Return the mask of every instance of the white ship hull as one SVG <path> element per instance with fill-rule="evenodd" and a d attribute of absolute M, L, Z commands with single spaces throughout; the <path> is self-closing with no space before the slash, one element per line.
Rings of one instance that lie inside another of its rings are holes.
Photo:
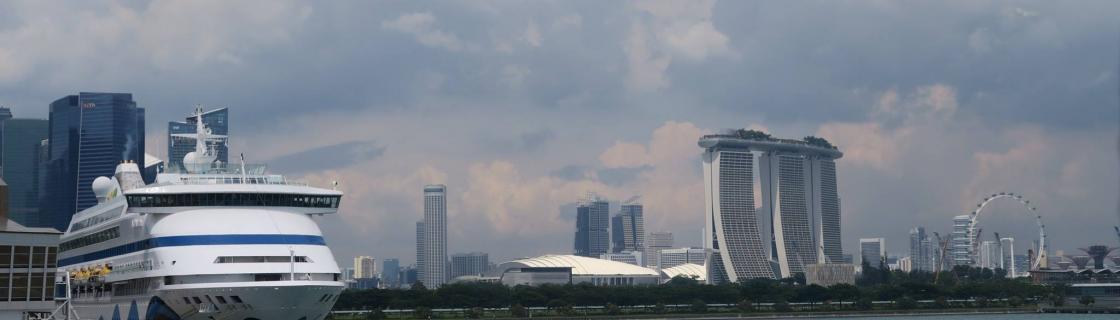
<path fill-rule="evenodd" d="M 259 319 L 321 320 L 325 318 L 343 288 L 343 284 L 338 282 L 279 281 L 265 285 L 254 283 L 247 283 L 243 286 L 231 285 L 220 287 L 192 287 L 188 285 L 170 286 L 180 288 L 160 290 L 153 296 L 115 297 L 111 299 L 75 299 L 73 309 L 81 319 L 127 320 L 132 319 L 181 319 L 185 320 L 204 319 L 232 320 Z M 196 296 L 204 303 L 200 304 L 192 303 Z M 232 300 L 235 295 L 242 303 L 237 303 Z M 223 297 L 223 304 L 216 297 Z"/>

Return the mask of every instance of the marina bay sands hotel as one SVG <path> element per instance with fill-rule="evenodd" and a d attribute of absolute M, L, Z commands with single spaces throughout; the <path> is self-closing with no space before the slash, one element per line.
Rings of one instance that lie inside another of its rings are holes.
<path fill-rule="evenodd" d="M 810 137 L 800 140 L 776 139 L 763 132 L 748 130 L 735 130 L 726 133 L 702 136 L 698 143 L 703 149 L 703 172 L 705 184 L 705 239 L 710 239 L 710 254 L 706 264 L 709 282 L 715 284 L 754 278 L 786 278 L 804 272 L 806 265 L 821 263 L 841 263 L 840 202 L 837 191 L 835 160 L 843 154 L 823 138 Z"/>

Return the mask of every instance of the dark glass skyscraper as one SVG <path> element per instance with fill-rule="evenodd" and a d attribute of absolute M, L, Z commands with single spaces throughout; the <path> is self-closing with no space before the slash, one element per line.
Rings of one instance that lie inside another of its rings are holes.
<path fill-rule="evenodd" d="M 182 160 L 186 154 L 195 150 L 195 143 L 194 139 L 182 137 L 175 137 L 174 134 L 192 134 L 196 133 L 196 120 L 194 115 L 186 117 L 184 122 L 173 121 L 168 123 L 168 150 L 167 169 L 183 169 L 182 164 Z M 220 108 L 202 113 L 202 122 L 216 135 L 228 135 L 228 108 Z M 225 139 L 219 142 L 210 142 L 214 147 L 216 160 L 224 163 L 228 163 L 228 147 Z"/>
<path fill-rule="evenodd" d="M 100 176 L 112 176 L 117 164 L 125 160 L 144 163 L 144 152 L 145 110 L 138 107 L 131 94 L 125 93 L 83 93 L 67 96 L 50 103 L 49 146 L 45 161 L 46 179 L 43 191 L 40 195 L 43 225 L 65 231 L 73 214 L 96 204 L 96 199 L 90 187 L 93 180 Z"/>
<path fill-rule="evenodd" d="M 9 186 L 9 217 L 16 222 L 26 226 L 37 227 L 42 225 L 39 218 L 39 151 L 42 140 L 46 138 L 48 130 L 48 121 L 40 119 L 8 119 L 0 123 L 0 150 L 2 165 L 2 176 Z"/>
<path fill-rule="evenodd" d="M 610 245 L 609 240 L 609 204 L 606 200 L 599 198 L 592 193 L 585 202 L 578 204 L 577 211 L 577 216 L 574 246 L 575 255 L 598 258 L 601 254 L 608 253 Z"/>

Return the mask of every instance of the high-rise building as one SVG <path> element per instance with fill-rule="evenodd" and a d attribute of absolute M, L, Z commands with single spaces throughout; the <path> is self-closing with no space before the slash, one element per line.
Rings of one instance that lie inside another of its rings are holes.
<path fill-rule="evenodd" d="M 380 285 L 384 288 L 398 288 L 401 282 L 400 275 L 400 264 L 398 259 L 394 258 L 383 259 L 381 271 L 381 277 Z"/>
<path fill-rule="evenodd" d="M 971 232 L 971 217 L 968 215 L 958 215 L 953 218 L 953 231 L 951 235 L 948 251 L 949 259 L 948 263 L 952 266 L 962 265 L 969 266 L 973 266 L 973 245 L 975 240 Z"/>
<path fill-rule="evenodd" d="M 621 204 L 619 213 L 612 218 L 612 237 L 614 238 L 612 252 L 617 253 L 626 251 L 641 252 L 645 251 L 645 234 L 643 214 L 643 205 L 634 200 Z"/>
<path fill-rule="evenodd" d="M 684 264 L 691 264 L 704 265 L 706 262 L 706 250 L 695 248 L 674 248 L 672 249 L 663 249 L 659 251 L 659 264 L 658 269 L 665 269 L 675 267 Z"/>
<path fill-rule="evenodd" d="M 625 251 L 617 253 L 605 253 L 600 255 L 599 258 L 600 259 L 631 264 L 637 266 L 641 266 L 645 259 L 643 256 L 643 252 L 637 251 Z"/>
<path fill-rule="evenodd" d="M 474 252 L 470 253 L 459 253 L 451 256 L 451 278 L 471 275 L 478 276 L 484 274 L 489 271 L 490 264 L 489 263 L 488 254 L 480 252 Z"/>
<path fill-rule="evenodd" d="M 619 253 L 625 250 L 625 237 L 623 229 L 623 218 L 620 211 L 620 213 L 615 215 L 610 218 L 610 225 L 611 253 Z"/>
<path fill-rule="evenodd" d="M 418 228 L 423 227 L 423 234 L 422 243 L 422 260 L 418 261 L 418 278 L 427 288 L 438 288 L 448 281 L 447 226 L 447 216 L 446 185 L 429 185 L 424 187 L 424 219 L 422 224 L 418 224 Z"/>
<path fill-rule="evenodd" d="M 112 176 L 117 165 L 125 160 L 143 164 L 145 141 L 145 110 L 138 107 L 131 94 L 125 93 L 83 93 L 67 96 L 50 103 L 48 147 L 45 163 L 46 179 L 40 194 L 42 225 L 66 231 L 72 215 L 96 204 L 97 200 L 91 188 L 94 179 L 101 176 Z"/>
<path fill-rule="evenodd" d="M 370 278 L 378 277 L 377 276 L 375 265 L 376 261 L 374 258 L 367 256 L 358 256 L 354 258 L 354 265 L 353 267 L 355 271 L 354 277 L 355 279 Z"/>
<path fill-rule="evenodd" d="M 183 159 L 186 154 L 195 150 L 195 139 L 185 137 L 184 134 L 194 134 L 196 130 L 196 116 L 192 114 L 182 122 L 172 121 L 168 123 L 168 134 L 167 138 L 168 156 L 166 167 L 183 171 Z M 228 108 L 221 108 L 204 112 L 201 116 L 203 122 L 213 135 L 228 136 Z M 212 147 L 215 152 L 216 160 L 225 163 L 229 163 L 227 139 L 207 141 L 208 147 Z"/>
<path fill-rule="evenodd" d="M 980 245 L 978 259 L 977 266 L 983 268 L 994 269 L 999 268 L 1002 259 L 1000 256 L 999 243 L 995 241 L 982 241 Z"/>
<path fill-rule="evenodd" d="M 40 221 L 39 206 L 40 176 L 39 155 L 40 147 L 42 140 L 46 139 L 49 128 L 49 120 L 35 119 L 11 119 L 11 112 L 6 108 L 0 108 L 0 169 L 0 175 L 9 185 L 9 218 L 24 226 L 39 227 L 45 225 Z"/>
<path fill-rule="evenodd" d="M 646 249 L 644 253 L 646 266 L 652 268 L 657 268 L 660 264 L 660 250 L 669 249 L 674 248 L 674 235 L 670 232 L 660 231 L 650 233 L 646 244 Z"/>
<path fill-rule="evenodd" d="M 731 132 L 700 137 L 699 144 L 704 149 L 703 164 L 705 182 L 706 238 L 712 241 L 708 280 L 713 283 L 735 282 L 741 279 L 788 277 L 804 272 L 803 265 L 843 260 L 840 239 L 840 202 L 837 191 L 835 162 L 843 154 L 824 139 L 811 137 L 800 140 L 777 139 L 759 131 L 737 130 Z M 756 212 L 754 193 L 756 184 L 760 190 L 761 214 Z M 768 225 L 760 224 L 759 217 L 764 218 Z"/>
<path fill-rule="evenodd" d="M 609 203 L 604 199 L 599 197 L 593 193 L 589 193 L 587 198 L 579 203 L 577 207 L 576 232 L 575 231 L 574 247 L 575 255 L 597 258 L 604 253 L 608 253 L 609 249 Z"/>
<path fill-rule="evenodd" d="M 426 256 L 424 252 L 425 248 L 425 233 L 426 231 L 423 220 L 416 223 L 416 260 L 414 270 L 416 274 L 416 279 L 405 284 L 410 284 L 420 279 L 420 270 L 422 265 L 425 265 L 424 261 Z"/>
<path fill-rule="evenodd" d="M 861 264 L 865 263 L 874 268 L 879 268 L 881 262 L 886 263 L 887 254 L 886 256 L 884 238 L 859 238 Z"/>
<path fill-rule="evenodd" d="M 925 231 L 924 227 L 915 227 L 910 230 L 910 260 L 913 270 L 933 271 L 933 250 L 932 243 Z"/>

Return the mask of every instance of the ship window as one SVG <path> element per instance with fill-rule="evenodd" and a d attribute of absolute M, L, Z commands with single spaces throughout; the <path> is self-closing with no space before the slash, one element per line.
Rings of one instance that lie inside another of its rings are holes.
<path fill-rule="evenodd" d="M 255 277 L 255 281 L 261 282 L 262 281 L 282 281 L 282 274 L 275 273 L 277 274 L 256 274 Z"/>
<path fill-rule="evenodd" d="M 183 301 L 184 300 L 186 304 L 191 304 L 191 302 L 189 298 L 187 297 L 183 297 Z"/>
<path fill-rule="evenodd" d="M 108 229 L 107 229 L 61 243 L 59 247 L 61 251 L 67 251 L 87 246 L 96 244 L 118 238 L 119 236 L 119 227 L 113 227 Z"/>
<path fill-rule="evenodd" d="M 197 297 L 192 297 L 192 299 L 195 303 L 196 304 L 200 304 L 203 302 Z"/>
<path fill-rule="evenodd" d="M 340 201 L 340 196 L 326 195 L 309 195 L 266 193 L 193 193 L 189 194 L 136 195 L 125 196 L 130 206 L 136 207 L 172 207 L 195 206 L 264 206 L 287 207 L 320 208 L 338 208 Z"/>
<path fill-rule="evenodd" d="M 229 256 L 219 256 L 213 263 L 290 263 L 288 262 L 304 263 L 312 261 L 306 256 Z"/>
<path fill-rule="evenodd" d="M 243 303 L 240 297 L 235 295 L 230 297 L 231 298 L 233 302 L 238 303 Z"/>
<path fill-rule="evenodd" d="M 227 304 L 226 299 L 222 296 L 215 296 L 219 303 L 223 304 Z"/>
<path fill-rule="evenodd" d="M 0 247 L 0 268 L 10 268 L 11 266 L 12 250 L 12 246 L 4 245 Z M 0 291 L 4 291 L 1 288 Z M 7 286 L 2 286 L 5 287 Z"/>

